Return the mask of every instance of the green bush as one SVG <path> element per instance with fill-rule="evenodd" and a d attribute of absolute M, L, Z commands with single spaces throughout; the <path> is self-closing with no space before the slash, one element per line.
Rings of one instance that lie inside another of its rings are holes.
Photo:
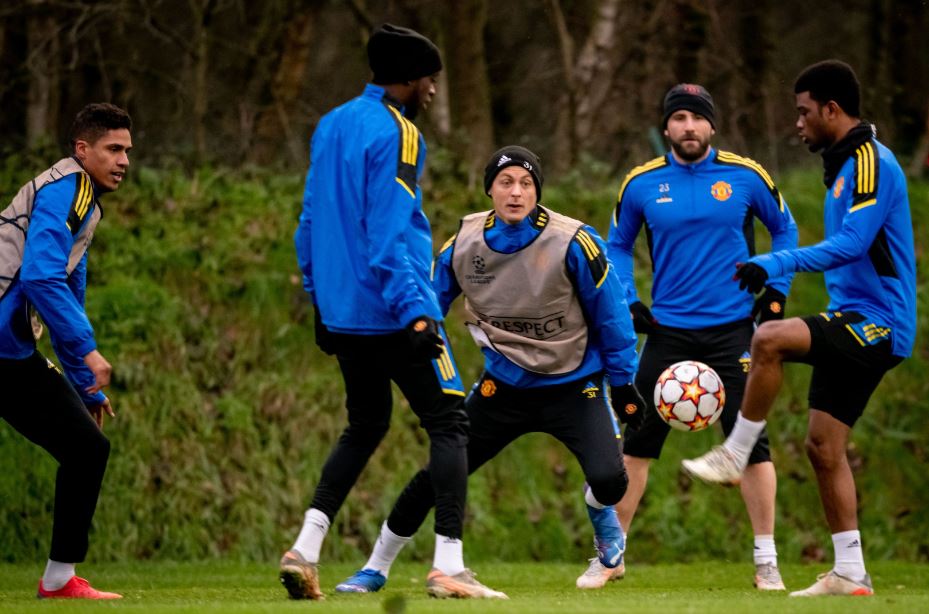
<path fill-rule="evenodd" d="M 291 240 L 299 213 L 303 178 L 260 170 L 198 169 L 191 176 L 178 171 L 135 168 L 120 191 L 104 199 L 105 216 L 91 252 L 87 306 L 102 353 L 113 363 L 115 378 L 110 394 L 119 417 L 105 426 L 114 447 L 96 519 L 90 555 L 97 559 L 272 559 L 293 541 L 324 461 L 344 424 L 342 385 L 335 361 L 316 350 Z M 921 279 L 918 353 L 887 376 L 854 434 L 851 456 L 860 488 L 861 516 L 869 556 L 929 560 L 924 537 L 929 531 L 929 480 L 926 476 L 926 378 L 927 286 Z M 581 495 L 583 477 L 573 457 L 550 437 L 532 434 L 514 444 L 470 480 L 466 538 L 468 558 L 583 560 L 589 551 L 590 533 Z M 713 557 L 747 561 L 752 535 L 738 492 L 713 490 L 680 477 L 679 459 L 706 450 L 718 437 L 718 433 L 672 434 L 661 461 L 654 464 L 649 488 L 633 527 L 630 543 L 638 562 Z M 782 557 L 819 558 L 828 539 L 811 470 L 803 453 L 809 368 L 791 365 L 770 426 L 779 474 L 778 535 Z M 339 515 L 322 553 L 327 560 L 362 561 L 397 493 L 427 458 L 427 437 L 397 393 L 392 428 Z M 55 462 L 7 427 L 0 427 L 0 531 L 4 545 L 0 561 L 42 560 L 47 550 L 51 520 Z M 605 235 L 619 181 L 597 165 L 587 165 L 545 189 L 546 202 L 559 211 L 587 219 Z M 486 196 L 448 177 L 433 175 L 427 185 L 426 208 L 434 224 L 437 246 L 455 231 L 461 214 L 491 207 Z M 789 173 L 780 184 L 802 227 L 802 244 L 821 238 L 821 185 L 817 172 Z M 471 382 L 480 371 L 480 356 L 461 325 L 460 304 L 449 317 L 449 329 L 463 378 Z M 788 303 L 788 315 L 820 311 L 825 304 L 821 275 L 799 275 Z M 0 162 L 0 185 L 6 200 L 41 164 L 21 156 Z M 914 226 L 926 228 L 929 185 L 911 184 Z M 432 527 L 419 534 L 411 549 L 420 559 L 432 556 Z M 917 235 L 921 268 L 927 265 L 924 236 Z M 648 274 L 647 254 L 639 252 L 637 273 Z"/>

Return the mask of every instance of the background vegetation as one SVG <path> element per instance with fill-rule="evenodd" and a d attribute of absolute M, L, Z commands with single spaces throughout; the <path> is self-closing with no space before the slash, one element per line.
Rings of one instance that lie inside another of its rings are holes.
<path fill-rule="evenodd" d="M 311 315 L 297 274 L 292 238 L 300 205 L 302 175 L 259 170 L 203 167 L 193 173 L 137 167 L 118 192 L 104 199 L 105 215 L 91 253 L 88 306 L 101 349 L 115 367 L 111 395 L 119 416 L 105 426 L 114 447 L 95 524 L 92 557 L 105 560 L 229 558 L 239 560 L 272 560 L 294 537 L 325 457 L 344 424 L 342 385 L 335 361 L 316 350 L 311 331 Z M 916 356 L 893 371 L 884 381 L 854 433 L 851 456 L 860 488 L 861 520 L 868 557 L 929 561 L 925 536 L 929 531 L 929 479 L 925 473 L 929 382 L 926 378 L 927 285 L 921 278 L 919 335 Z M 590 534 L 581 496 L 582 475 L 570 453 L 545 435 L 528 435 L 470 479 L 466 529 L 468 560 L 495 558 L 581 561 L 589 553 Z M 651 484 L 630 536 L 630 557 L 637 562 L 715 558 L 747 562 L 752 537 L 738 493 L 692 483 L 679 473 L 679 458 L 707 449 L 718 434 L 674 434 L 652 475 Z M 803 452 L 809 368 L 793 366 L 770 425 L 779 474 L 778 539 L 784 561 L 831 558 L 813 477 Z M 362 561 L 401 486 L 426 459 L 426 436 L 404 402 L 397 402 L 390 432 L 337 519 L 323 553 L 325 560 Z M 7 427 L 0 427 L 1 561 L 42 560 L 47 550 L 56 463 Z M 591 162 L 546 187 L 546 203 L 562 212 L 588 219 L 605 234 L 619 179 Z M 443 173 L 444 152 L 437 152 L 425 199 L 438 244 L 453 232 L 459 215 L 490 206 L 485 196 Z M 779 181 L 801 227 L 801 243 L 810 243 L 822 236 L 819 170 L 789 172 Z M 825 304 L 821 277 L 799 274 L 788 302 L 788 316 L 820 311 Z M 473 381 L 480 369 L 480 359 L 455 311 L 448 320 L 463 378 Z M 21 155 L 4 160 L 0 176 L 6 199 L 45 162 Z M 910 186 L 915 228 L 929 225 L 929 184 L 915 180 Z M 423 530 L 411 548 L 414 557 L 428 558 L 432 552 L 431 530 Z M 916 234 L 920 269 L 927 265 L 925 233 Z M 639 253 L 638 272 L 649 271 L 646 253 Z"/>
<path fill-rule="evenodd" d="M 12 145 L 64 142 L 72 116 L 90 100 L 109 100 L 128 108 L 136 121 L 135 138 L 139 159 L 160 166 L 165 162 L 255 164 L 304 169 L 308 136 L 324 112 L 357 94 L 369 74 L 364 45 L 372 28 L 385 20 L 417 28 L 441 47 L 445 66 L 433 107 L 419 123 L 432 147 L 437 142 L 454 153 L 456 174 L 473 187 L 489 151 L 514 140 L 543 155 L 549 171 L 565 172 L 587 155 L 608 161 L 615 171 L 653 151 L 662 98 L 670 86 L 681 81 L 704 83 L 717 100 L 720 143 L 762 162 L 773 173 L 804 156 L 796 144 L 791 86 L 799 69 L 830 56 L 850 61 L 863 81 L 865 115 L 878 124 L 884 141 L 908 159 L 914 171 L 923 167 L 929 153 L 929 37 L 929 5 L 923 0 L 850 0 L 802 3 L 765 0 L 417 0 L 51 0 L 6 0 L 0 8 L 0 129 Z"/>

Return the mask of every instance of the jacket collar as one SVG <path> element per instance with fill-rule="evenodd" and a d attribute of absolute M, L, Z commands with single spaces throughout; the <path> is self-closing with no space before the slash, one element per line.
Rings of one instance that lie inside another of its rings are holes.
<path fill-rule="evenodd" d="M 397 109 L 403 114 L 405 106 L 387 93 L 386 89 L 381 86 L 370 83 L 368 83 L 365 88 L 363 95 L 364 97 L 374 99 L 378 101 L 383 101 Z"/>
<path fill-rule="evenodd" d="M 707 156 L 701 161 L 693 163 L 683 163 L 678 160 L 670 150 L 666 155 L 666 158 L 671 166 L 688 169 L 695 171 L 711 164 L 715 160 L 717 153 L 715 149 L 711 146 L 709 146 Z"/>
<path fill-rule="evenodd" d="M 827 188 L 832 186 L 845 162 L 857 148 L 874 137 L 877 129 L 871 124 L 866 122 L 862 122 L 853 128 L 841 139 L 826 149 L 822 153 L 824 168 L 824 183 Z"/>
<path fill-rule="evenodd" d="M 94 200 L 99 206 L 99 201 L 100 191 L 93 178 L 87 170 L 81 161 L 76 155 L 72 155 L 71 157 L 83 170 L 91 184 L 93 192 Z"/>

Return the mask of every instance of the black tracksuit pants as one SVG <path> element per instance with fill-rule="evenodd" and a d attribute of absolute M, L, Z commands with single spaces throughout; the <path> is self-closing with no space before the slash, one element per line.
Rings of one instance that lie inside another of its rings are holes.
<path fill-rule="evenodd" d="M 38 351 L 24 360 L 0 359 L 0 380 L 6 383 L 0 411 L 0 416 L 21 434 L 50 453 L 59 463 L 56 481 L 53 530 L 49 558 L 58 562 L 75 563 L 83 561 L 88 549 L 88 536 L 108 458 L 110 445 L 73 388 L 58 370 Z"/>
<path fill-rule="evenodd" d="M 619 427 L 603 388 L 603 375 L 557 385 L 525 389 L 510 387 L 485 372 L 471 391 L 465 404 L 470 426 L 467 456 L 469 473 L 473 473 L 517 438 L 530 432 L 542 432 L 550 434 L 567 446 L 577 459 L 596 500 L 605 505 L 614 505 L 622 499 L 628 484 L 623 458 Z M 402 493 L 387 521 L 389 529 L 399 536 L 412 536 L 424 521 L 434 502 L 432 495 L 434 476 L 423 470 L 414 477 Z"/>
<path fill-rule="evenodd" d="M 436 361 L 422 362 L 410 358 L 410 344 L 404 332 L 385 335 L 356 335 L 332 334 L 346 389 L 348 424 L 325 463 L 311 505 L 333 519 L 370 458 L 389 429 L 392 406 L 391 381 L 396 382 L 430 438 L 430 454 L 427 470 L 431 478 L 430 497 L 436 501 L 435 529 L 438 534 L 461 539 L 466 490 L 467 472 L 465 447 L 467 443 L 467 420 L 463 407 L 463 392 L 455 394 L 443 389 L 437 370 Z"/>

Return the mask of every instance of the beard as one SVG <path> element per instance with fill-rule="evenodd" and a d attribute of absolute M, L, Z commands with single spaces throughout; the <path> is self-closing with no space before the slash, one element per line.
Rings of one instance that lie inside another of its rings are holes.
<path fill-rule="evenodd" d="M 816 153 L 821 151 L 827 148 L 827 144 L 821 140 L 807 140 L 805 141 L 809 151 L 812 153 Z"/>
<path fill-rule="evenodd" d="M 709 147 L 709 139 L 700 141 L 699 137 L 691 137 L 696 139 L 699 144 L 694 146 L 692 141 L 688 141 L 686 146 L 683 139 L 681 142 L 671 141 L 672 148 L 679 158 L 689 162 L 697 160 L 704 156 Z"/>

